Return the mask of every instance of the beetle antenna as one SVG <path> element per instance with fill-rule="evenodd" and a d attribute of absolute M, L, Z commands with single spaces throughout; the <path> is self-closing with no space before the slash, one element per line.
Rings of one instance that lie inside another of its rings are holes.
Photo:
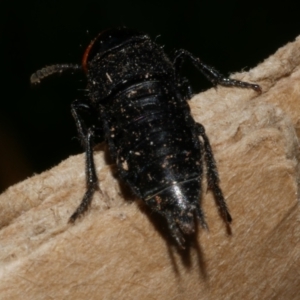
<path fill-rule="evenodd" d="M 82 69 L 81 65 L 75 64 L 58 64 L 54 65 L 48 66 L 37 71 L 31 75 L 30 80 L 31 84 L 36 84 L 40 83 L 41 80 L 53 74 L 57 73 L 61 73 L 67 70 L 74 70 L 72 71 L 82 70 Z"/>

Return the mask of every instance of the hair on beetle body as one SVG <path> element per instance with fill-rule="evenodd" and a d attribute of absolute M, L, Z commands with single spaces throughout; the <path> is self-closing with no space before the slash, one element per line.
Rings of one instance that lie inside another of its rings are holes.
<path fill-rule="evenodd" d="M 87 189 L 82 201 L 70 218 L 70 223 L 74 221 L 87 210 L 98 184 L 93 157 L 93 145 L 95 140 L 107 142 L 111 156 L 116 164 L 119 175 L 139 198 L 143 200 L 151 209 L 164 217 L 167 222 L 171 234 L 181 249 L 185 247 L 185 236 L 194 233 L 198 221 L 203 228 L 207 227 L 200 204 L 201 196 L 201 183 L 203 175 L 203 166 L 205 162 L 208 186 L 214 194 L 221 215 L 226 223 L 231 223 L 231 218 L 224 197 L 219 185 L 218 173 L 209 140 L 202 125 L 195 122 L 191 115 L 187 101 L 191 96 L 191 89 L 186 78 L 181 77 L 179 72 L 182 62 L 186 59 L 190 60 L 206 78 L 214 84 L 244 88 L 250 88 L 258 92 L 262 91 L 258 85 L 227 78 L 185 50 L 177 50 L 172 61 L 164 52 L 163 49 L 145 34 L 125 27 L 104 30 L 93 40 L 84 53 L 82 66 L 70 64 L 49 66 L 33 74 L 31 78 L 31 83 L 38 83 L 42 79 L 52 74 L 70 70 L 82 69 L 86 72 L 87 80 L 88 99 L 72 102 L 71 111 L 75 121 L 79 137 L 86 153 L 86 179 Z M 85 121 L 86 112 L 93 116 L 94 123 L 88 127 Z"/>

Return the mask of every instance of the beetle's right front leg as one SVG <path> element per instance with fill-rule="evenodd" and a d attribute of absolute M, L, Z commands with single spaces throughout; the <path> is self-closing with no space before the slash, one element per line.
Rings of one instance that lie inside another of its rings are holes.
<path fill-rule="evenodd" d="M 179 72 L 184 59 L 188 58 L 197 69 L 211 82 L 215 85 L 219 84 L 220 85 L 229 87 L 250 88 L 257 92 L 261 93 L 261 88 L 259 85 L 241 81 L 229 78 L 224 76 L 215 69 L 208 65 L 203 63 L 200 59 L 196 57 L 186 50 L 180 49 L 175 52 L 173 64 L 177 75 Z"/>

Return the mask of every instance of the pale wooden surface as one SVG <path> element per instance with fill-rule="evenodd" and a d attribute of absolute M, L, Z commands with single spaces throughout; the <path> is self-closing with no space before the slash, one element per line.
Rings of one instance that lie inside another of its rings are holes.
<path fill-rule="evenodd" d="M 56 167 L 10 188 L 0 196 L 0 299 L 300 299 L 300 214 L 298 197 L 299 181 L 299 144 L 297 134 L 300 134 L 300 38 L 279 50 L 271 57 L 248 73 L 237 74 L 233 77 L 261 84 L 263 92 L 260 96 L 253 91 L 219 87 L 196 96 L 190 101 L 194 118 L 205 126 L 213 148 L 220 173 L 221 183 L 233 220 L 230 236 L 219 216 L 210 191 L 203 194 L 203 205 L 210 231 L 198 230 L 198 242 L 187 251 L 178 252 L 168 237 L 168 231 L 160 228 L 164 225 L 129 196 L 125 201 L 118 182 L 112 175 L 112 168 L 105 163 L 102 152 L 97 152 L 96 159 L 102 194 L 96 194 L 91 208 L 87 214 L 73 225 L 67 224 L 68 218 L 80 202 L 84 191 L 84 161 L 82 155 L 71 157 Z"/>

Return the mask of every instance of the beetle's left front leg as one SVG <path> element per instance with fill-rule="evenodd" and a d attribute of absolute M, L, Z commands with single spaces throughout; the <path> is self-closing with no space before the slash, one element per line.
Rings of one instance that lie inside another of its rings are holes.
<path fill-rule="evenodd" d="M 94 162 L 93 151 L 93 146 L 96 136 L 101 140 L 104 140 L 103 134 L 103 130 L 101 126 L 97 126 L 93 125 L 88 128 L 82 116 L 82 113 L 87 114 L 97 125 L 97 116 L 95 112 L 95 108 L 91 104 L 87 102 L 75 100 L 71 106 L 71 112 L 74 118 L 78 133 L 79 138 L 83 147 L 84 147 L 86 158 L 86 183 L 87 189 L 81 203 L 76 210 L 72 215 L 69 220 L 69 222 L 73 222 L 88 209 L 95 191 L 98 189 L 98 179 L 96 174 L 96 170 Z"/>
<path fill-rule="evenodd" d="M 88 129 L 88 127 L 85 122 L 83 116 L 83 115 L 87 115 L 89 120 L 90 119 L 91 119 L 93 123 L 94 127 L 94 136 L 98 138 L 100 142 L 104 141 L 103 126 L 102 124 L 98 124 L 99 122 L 97 114 L 97 111 L 94 106 L 93 106 L 88 102 L 76 100 L 71 104 L 71 112 L 74 119 L 78 134 L 81 143 L 85 150 L 86 146 L 85 141 Z"/>
<path fill-rule="evenodd" d="M 84 140 L 86 159 L 86 183 L 87 189 L 85 194 L 80 204 L 76 210 L 72 215 L 69 220 L 69 222 L 73 222 L 81 215 L 87 210 L 92 200 L 94 193 L 98 188 L 98 180 L 95 167 L 93 153 L 93 148 L 92 150 L 94 135 L 94 127 L 92 127 L 87 130 L 87 134 L 84 136 Z"/>

